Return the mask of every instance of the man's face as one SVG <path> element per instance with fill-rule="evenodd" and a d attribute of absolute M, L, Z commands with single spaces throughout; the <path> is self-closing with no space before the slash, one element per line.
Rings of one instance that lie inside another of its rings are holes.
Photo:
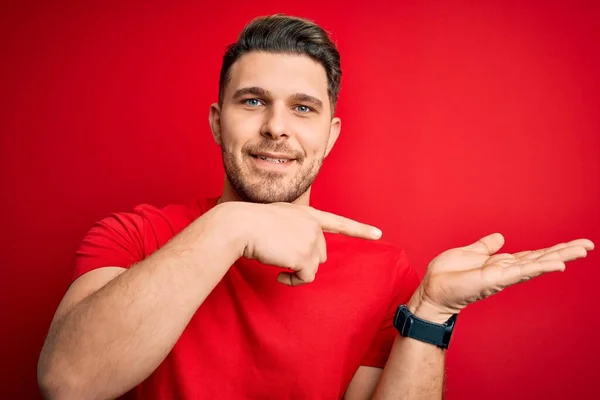
<path fill-rule="evenodd" d="M 340 125 L 339 118 L 331 119 L 331 108 L 328 95 L 326 72 L 321 65 L 306 56 L 260 52 L 250 52 L 241 57 L 230 69 L 230 80 L 224 92 L 221 110 L 215 104 L 211 109 L 211 126 L 217 143 L 221 146 L 224 166 L 228 181 L 242 200 L 261 203 L 282 202 L 293 202 L 307 192 L 319 172 L 322 163 L 338 136 Z"/>

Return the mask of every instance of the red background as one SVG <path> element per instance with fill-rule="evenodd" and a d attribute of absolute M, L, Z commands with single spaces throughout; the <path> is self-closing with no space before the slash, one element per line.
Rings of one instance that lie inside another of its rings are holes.
<path fill-rule="evenodd" d="M 1 354 L 1 398 L 37 398 L 35 363 L 54 310 L 67 287 L 77 242 L 93 222 L 114 211 L 124 211 L 141 202 L 162 205 L 192 196 L 219 194 L 223 177 L 220 154 L 211 137 L 207 120 L 209 104 L 216 99 L 221 54 L 247 21 L 257 15 L 281 12 L 310 17 L 332 32 L 341 52 L 344 72 L 339 110 L 343 122 L 342 135 L 314 188 L 314 206 L 382 226 L 386 239 L 402 244 L 421 273 L 430 259 L 447 248 L 465 245 L 492 231 L 504 233 L 507 252 L 535 248 L 583 236 L 600 243 L 599 213 L 600 197 L 600 9 L 595 2 L 499 2 L 482 4 L 450 2 L 391 2 L 330 3 L 307 0 L 290 2 L 183 2 L 173 5 L 138 2 L 80 2 L 40 5 L 32 2 L 4 3 L 0 11 L 1 47 L 1 228 L 3 232 Z M 447 399 L 560 398 L 591 398 L 596 390 L 599 352 L 598 253 L 587 258 L 573 263 L 568 270 L 520 285 L 472 306 L 461 315 L 448 359 Z"/>

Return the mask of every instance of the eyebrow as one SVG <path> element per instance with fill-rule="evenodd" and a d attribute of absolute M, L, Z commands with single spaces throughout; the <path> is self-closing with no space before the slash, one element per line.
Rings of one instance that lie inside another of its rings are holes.
<path fill-rule="evenodd" d="M 255 86 L 251 87 L 247 87 L 241 88 L 236 90 L 233 95 L 233 99 L 238 99 L 246 95 L 251 95 L 263 97 L 270 97 L 271 93 L 267 90 L 260 87 Z M 318 108 L 323 108 L 323 102 L 319 99 L 313 96 L 303 93 L 296 93 L 289 97 L 295 101 L 310 103 L 314 106 Z"/>
<path fill-rule="evenodd" d="M 307 94 L 301 93 L 296 93 L 291 96 L 291 99 L 296 101 L 310 103 L 314 106 L 318 108 L 322 108 L 323 106 L 323 102 L 319 99 L 313 96 Z"/>
<path fill-rule="evenodd" d="M 259 87 L 253 86 L 255 87 L 247 87 L 241 88 L 235 91 L 233 96 L 234 100 L 249 94 L 257 96 L 265 97 L 269 97 L 271 93 L 267 90 Z"/>

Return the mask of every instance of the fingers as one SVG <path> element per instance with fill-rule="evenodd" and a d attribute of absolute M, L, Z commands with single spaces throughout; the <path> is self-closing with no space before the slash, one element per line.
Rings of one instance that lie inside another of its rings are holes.
<path fill-rule="evenodd" d="M 464 249 L 474 251 L 481 254 L 492 255 L 502 248 L 504 244 L 504 237 L 499 233 L 495 233 L 488 235 L 469 245 L 463 247 Z"/>
<path fill-rule="evenodd" d="M 518 258 L 525 259 L 534 259 L 539 257 L 550 252 L 569 247 L 575 246 L 579 246 L 583 247 L 586 251 L 590 251 L 594 249 L 594 243 L 587 239 L 577 239 L 569 242 L 562 243 L 546 248 L 533 251 L 526 251 L 515 253 L 514 256 Z"/>
<path fill-rule="evenodd" d="M 552 260 L 530 261 L 510 265 L 501 269 L 499 273 L 498 281 L 497 283 L 504 288 L 518 283 L 523 282 L 547 273 L 560 271 L 564 271 L 565 265 L 563 261 L 556 259 Z"/>
<path fill-rule="evenodd" d="M 514 255 L 502 253 L 491 256 L 482 268 L 461 272 L 454 272 L 460 274 L 460 279 L 456 278 L 451 290 L 456 293 L 473 293 L 468 298 L 467 303 L 483 299 L 508 287 L 518 283 L 524 282 L 550 272 L 564 271 L 566 267 L 565 263 L 581 258 L 586 257 L 588 251 L 593 249 L 593 243 L 584 239 L 556 245 L 550 248 L 531 252 L 521 252 L 522 258 L 518 258 Z M 474 248 L 483 251 L 482 247 L 476 246 L 486 246 L 485 240 L 470 245 L 470 249 Z"/>
<path fill-rule="evenodd" d="M 587 257 L 587 252 L 585 248 L 581 246 L 572 246 L 568 247 L 560 248 L 556 250 L 548 252 L 540 256 L 534 260 L 539 261 L 558 260 L 563 262 L 572 261 L 577 259 Z"/>
<path fill-rule="evenodd" d="M 342 234 L 349 236 L 372 240 L 377 240 L 382 236 L 382 232 L 377 228 L 370 225 L 364 224 L 351 219 L 334 214 L 307 207 L 308 212 L 318 221 L 321 226 L 323 231 Z"/>
<path fill-rule="evenodd" d="M 579 245 L 572 246 L 567 243 L 563 243 L 548 248 L 534 251 L 521 252 L 514 255 L 518 261 L 533 260 L 561 259 L 563 261 L 570 261 L 587 256 L 587 251 L 586 247 Z"/>
<path fill-rule="evenodd" d="M 587 256 L 587 249 L 581 245 L 571 246 L 565 247 L 566 243 L 551 247 L 556 250 L 549 250 L 544 253 L 541 249 L 540 254 L 537 258 L 518 259 L 511 259 L 507 257 L 497 260 L 497 263 L 489 267 L 488 276 L 492 276 L 492 280 L 496 280 L 495 284 L 505 287 L 528 280 L 546 273 L 565 270 L 565 263 L 571 261 L 582 258 Z M 537 252 L 530 252 L 532 254 Z"/>
<path fill-rule="evenodd" d="M 322 263 L 326 262 L 327 258 L 327 251 L 326 242 L 325 238 L 323 234 L 321 234 L 317 245 L 318 247 L 319 258 L 319 262 Z"/>
<path fill-rule="evenodd" d="M 567 243 L 571 246 L 580 246 L 584 247 L 586 251 L 590 251 L 595 249 L 595 245 L 591 240 L 583 238 L 579 239 L 576 239 Z"/>
<path fill-rule="evenodd" d="M 511 262 L 515 260 L 516 259 L 514 255 L 507 253 L 497 253 L 490 257 L 486 263 L 486 264 L 490 265 L 494 263 L 503 262 Z"/>
<path fill-rule="evenodd" d="M 316 269 L 308 268 L 301 269 L 293 273 L 283 272 L 279 273 L 277 277 L 278 282 L 288 286 L 297 286 L 313 282 L 315 279 L 316 273 L 318 269 L 318 265 Z"/>
<path fill-rule="evenodd" d="M 320 264 L 325 262 L 327 257 L 326 250 L 326 244 L 324 236 L 322 234 L 317 246 L 317 251 L 309 262 L 305 262 L 300 266 L 292 269 L 297 270 L 294 272 L 282 272 L 278 274 L 277 281 L 282 284 L 289 286 L 297 286 L 313 282 L 315 280 Z"/>
<path fill-rule="evenodd" d="M 291 273 L 283 272 L 279 274 L 278 273 L 277 280 L 278 282 L 285 285 L 290 286 L 298 286 L 307 283 L 300 279 L 299 279 L 295 273 Z"/>

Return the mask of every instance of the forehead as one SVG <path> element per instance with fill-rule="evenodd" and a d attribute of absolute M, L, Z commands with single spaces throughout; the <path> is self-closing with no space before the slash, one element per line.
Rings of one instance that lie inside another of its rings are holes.
<path fill-rule="evenodd" d="M 328 89 L 326 72 L 322 65 L 305 55 L 283 54 L 253 51 L 244 55 L 234 63 L 230 71 L 230 78 L 226 90 L 226 96 L 230 95 L 238 89 L 245 87 L 259 87 L 267 90 L 275 96 L 283 97 L 297 93 L 304 93 L 319 98 L 324 103 L 328 102 Z"/>

